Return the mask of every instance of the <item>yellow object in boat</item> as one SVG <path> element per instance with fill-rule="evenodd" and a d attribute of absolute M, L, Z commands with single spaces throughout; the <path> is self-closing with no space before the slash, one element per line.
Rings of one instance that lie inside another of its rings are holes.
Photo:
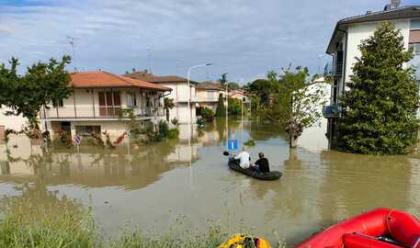
<path fill-rule="evenodd" d="M 222 244 L 217 248 L 271 248 L 271 247 L 268 241 L 262 238 L 256 238 L 252 237 L 242 234 L 235 234 L 226 241 L 226 242 Z"/>

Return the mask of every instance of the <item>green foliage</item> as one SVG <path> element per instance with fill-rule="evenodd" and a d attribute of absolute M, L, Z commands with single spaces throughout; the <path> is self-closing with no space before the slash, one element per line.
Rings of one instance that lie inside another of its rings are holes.
<path fill-rule="evenodd" d="M 229 82 L 228 85 L 228 89 L 231 90 L 239 90 L 241 88 L 239 84 L 235 82 Z"/>
<path fill-rule="evenodd" d="M 179 120 L 177 118 L 173 118 L 171 121 L 172 124 L 176 126 L 180 125 L 179 124 Z"/>
<path fill-rule="evenodd" d="M 227 74 L 229 73 L 223 73 L 218 81 L 223 87 L 224 85 L 225 87 L 226 83 L 228 83 Z"/>
<path fill-rule="evenodd" d="M 229 98 L 228 101 L 228 111 L 229 115 L 236 116 L 241 115 L 242 111 L 242 101 L 238 99 L 233 98 Z"/>
<path fill-rule="evenodd" d="M 168 97 L 164 98 L 164 107 L 166 114 L 166 121 L 169 122 L 170 120 L 170 109 L 171 109 L 175 106 L 174 101 L 174 99 L 170 98 L 166 98 Z"/>
<path fill-rule="evenodd" d="M 418 88 L 416 84 L 414 70 L 403 66 L 413 58 L 413 50 L 405 51 L 403 37 L 393 24 L 386 22 L 377 28 L 373 36 L 362 42 L 359 47 L 361 54 L 353 68 L 354 73 L 348 86 L 350 90 L 345 93 L 341 100 L 343 112 L 339 127 L 339 147 L 344 150 L 359 153 L 388 154 L 402 154 L 407 152 L 409 147 L 416 142 L 418 126 L 418 121 L 416 117 L 416 112 L 419 105 Z"/>
<path fill-rule="evenodd" d="M 311 126 L 320 119 L 321 113 L 319 109 L 324 103 L 322 100 L 326 94 L 315 82 L 316 76 L 309 80 L 309 73 L 306 67 L 297 67 L 293 69 L 289 68 L 283 69 L 283 75 L 279 76 L 273 71 L 268 72 L 267 79 L 259 79 L 247 85 L 246 90 L 251 96 L 253 110 L 255 111 L 264 119 L 275 125 L 280 125 L 290 136 L 291 144 L 294 148 L 294 142 L 302 133 L 304 129 Z"/>
<path fill-rule="evenodd" d="M 0 88 L 2 89 L 0 93 L 0 104 L 9 107 L 13 111 L 6 113 L 16 115 L 22 114 L 28 120 L 31 128 L 38 129 L 39 127 L 37 118 L 42 106 L 46 106 L 51 103 L 57 102 L 67 97 L 72 93 L 69 85 L 70 81 L 70 74 L 65 70 L 65 66 L 71 62 L 70 56 L 63 56 L 62 60 L 58 61 L 52 58 L 50 59 L 49 63 L 45 63 L 39 62 L 27 68 L 27 73 L 23 76 L 17 75 L 17 69 L 19 64 L 18 59 L 14 58 L 10 59 L 10 66 L 9 70 L 4 64 L 0 64 Z"/>
<path fill-rule="evenodd" d="M 249 139 L 248 141 L 244 143 L 244 145 L 250 147 L 254 147 L 256 144 L 254 140 L 253 139 Z"/>
<path fill-rule="evenodd" d="M 218 117 L 222 117 L 226 115 L 226 110 L 224 102 L 224 98 L 222 94 L 219 94 L 218 104 L 217 105 L 216 112 L 216 116 Z"/>
<path fill-rule="evenodd" d="M 214 120 L 215 114 L 213 110 L 209 108 L 206 107 L 201 110 L 201 117 L 202 117 L 204 121 L 208 122 L 212 122 Z"/>
<path fill-rule="evenodd" d="M 28 187 L 23 191 L 23 196 L 8 198 L 4 200 L 1 209 L 1 213 L 3 217 L 0 222 L 0 247 L 16 248 L 29 247 L 66 247 L 70 248 L 95 247 L 96 241 L 96 231 L 92 217 L 89 212 L 84 211 L 79 204 L 64 197 L 60 198 L 53 192 L 48 192 L 44 186 L 40 186 L 44 190 L 38 190 Z M 42 197 L 43 201 L 38 200 Z"/>

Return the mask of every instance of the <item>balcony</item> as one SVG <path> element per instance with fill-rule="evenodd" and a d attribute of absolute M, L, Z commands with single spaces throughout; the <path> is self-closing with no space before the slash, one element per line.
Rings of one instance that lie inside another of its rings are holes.
<path fill-rule="evenodd" d="M 342 61 L 340 62 L 334 63 L 333 66 L 332 71 L 334 76 L 337 77 L 341 77 L 343 74 L 343 63 Z"/>
<path fill-rule="evenodd" d="M 341 111 L 341 107 L 337 104 L 331 104 L 333 105 L 324 106 L 322 111 L 324 118 L 338 118 L 340 115 Z"/>
<path fill-rule="evenodd" d="M 64 120 L 70 121 L 71 120 L 111 120 L 128 119 L 121 117 L 124 109 L 132 109 L 136 119 L 141 120 L 145 120 L 150 119 L 154 117 L 161 117 L 165 115 L 165 112 L 163 108 L 156 108 L 152 107 L 142 108 L 138 107 L 106 106 L 77 106 L 75 107 L 64 107 L 45 109 L 45 111 L 41 110 L 40 116 L 41 120 L 51 120 L 49 121 L 59 120 L 63 121 Z"/>

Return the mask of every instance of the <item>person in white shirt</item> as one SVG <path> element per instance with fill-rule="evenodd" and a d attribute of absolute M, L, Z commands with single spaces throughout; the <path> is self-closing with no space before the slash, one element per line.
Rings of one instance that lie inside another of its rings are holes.
<path fill-rule="evenodd" d="M 246 150 L 245 152 L 245 148 L 242 148 L 242 150 L 239 154 L 234 157 L 235 160 L 239 160 L 239 164 L 241 168 L 245 169 L 249 169 L 250 167 L 250 159 L 251 161 L 250 155 Z"/>

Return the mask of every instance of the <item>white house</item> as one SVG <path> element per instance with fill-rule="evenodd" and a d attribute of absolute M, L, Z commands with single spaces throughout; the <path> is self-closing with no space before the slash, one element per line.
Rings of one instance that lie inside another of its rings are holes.
<path fill-rule="evenodd" d="M 145 81 L 167 87 L 171 89 L 171 92 L 165 96 L 174 100 L 175 107 L 170 110 L 170 120 L 176 118 L 180 124 L 196 123 L 196 105 L 197 101 L 195 89 L 196 81 L 190 81 L 190 87 L 188 87 L 188 80 L 185 78 L 177 76 L 157 76 L 150 73 L 146 71 L 135 71 L 124 76 L 131 78 Z M 188 103 L 189 99 L 191 100 L 190 105 L 190 109 L 188 109 Z"/>
<path fill-rule="evenodd" d="M 409 64 L 417 68 L 417 77 L 420 81 L 420 6 L 413 5 L 401 6 L 399 0 L 393 0 L 386 6 L 384 10 L 376 12 L 368 12 L 362 15 L 346 18 L 339 21 L 336 26 L 327 49 L 327 53 L 333 57 L 333 71 L 334 81 L 331 91 L 331 105 L 325 108 L 324 114 L 328 119 L 328 135 L 331 141 L 336 133 L 336 118 L 339 117 L 339 99 L 346 89 L 346 84 L 350 82 L 351 75 L 353 74 L 352 68 L 356 62 L 356 58 L 362 56 L 358 47 L 362 41 L 372 36 L 378 25 L 385 21 L 391 21 L 400 31 L 404 38 L 404 44 L 406 48 L 413 47 L 415 51 L 415 57 Z"/>
<path fill-rule="evenodd" d="M 71 73 L 71 85 L 73 92 L 70 97 L 41 110 L 40 119 L 44 130 L 46 126 L 53 134 L 62 131 L 71 132 L 72 135 L 78 134 L 83 135 L 93 133 L 97 133 L 106 132 L 114 136 L 119 136 L 127 130 L 126 118 L 121 118 L 122 109 L 132 109 L 134 113 L 136 120 L 143 122 L 150 121 L 155 122 L 164 118 L 164 112 L 160 102 L 163 97 L 170 92 L 169 88 L 159 85 L 143 81 L 120 76 L 103 71 L 94 71 L 92 72 L 81 72 Z"/>

